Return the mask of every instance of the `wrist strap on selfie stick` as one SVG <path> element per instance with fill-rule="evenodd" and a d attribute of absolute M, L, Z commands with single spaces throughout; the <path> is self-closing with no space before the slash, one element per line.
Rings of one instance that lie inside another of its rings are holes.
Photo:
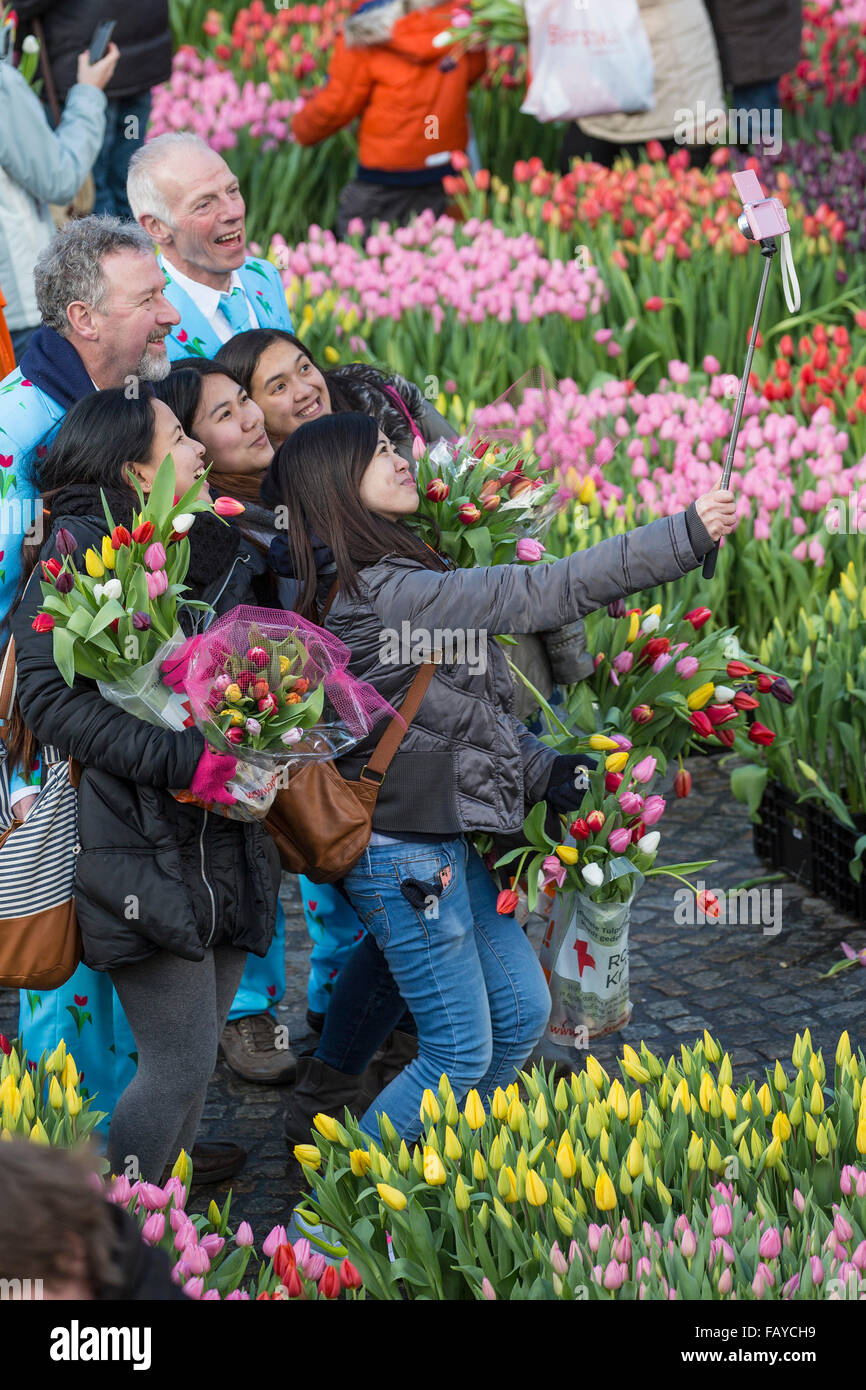
<path fill-rule="evenodd" d="M 760 241 L 761 253 L 764 258 L 764 267 L 754 319 L 748 345 L 744 370 L 739 390 L 721 484 L 723 490 L 729 486 L 734 459 L 756 343 L 772 260 L 778 249 L 776 242 L 772 237 Z M 719 547 L 719 541 L 704 558 L 702 573 L 705 579 L 712 579 L 715 573 Z M 799 285 L 796 293 L 799 300 Z"/>

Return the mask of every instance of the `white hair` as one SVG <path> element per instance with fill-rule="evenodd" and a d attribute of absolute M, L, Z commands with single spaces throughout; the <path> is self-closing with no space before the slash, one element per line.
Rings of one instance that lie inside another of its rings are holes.
<path fill-rule="evenodd" d="M 139 147 L 130 158 L 127 186 L 127 198 L 136 221 L 146 214 L 152 215 L 173 229 L 173 214 L 157 181 L 158 170 L 165 160 L 170 160 L 174 151 L 184 149 L 211 152 L 211 147 L 200 137 L 191 132 L 173 132 L 161 135 Z"/>

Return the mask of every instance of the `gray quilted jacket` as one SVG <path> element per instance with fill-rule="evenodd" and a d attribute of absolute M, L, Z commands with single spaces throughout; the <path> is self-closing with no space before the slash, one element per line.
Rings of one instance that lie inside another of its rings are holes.
<path fill-rule="evenodd" d="M 591 548 L 545 566 L 508 565 L 442 572 L 429 570 L 412 560 L 391 555 L 361 571 L 361 596 L 353 598 L 340 589 L 324 625 L 347 643 L 352 653 L 350 669 L 398 708 L 415 673 L 423 645 L 444 650 L 446 656 L 463 656 L 439 664 L 421 707 L 404 738 L 381 787 L 373 822 L 380 833 L 432 833 L 450 836 L 473 831 L 513 833 L 520 829 L 527 807 L 543 796 L 555 754 L 527 731 L 515 717 L 512 677 L 494 635 L 556 630 L 619 597 L 677 578 L 695 568 L 712 542 L 702 526 L 691 518 L 700 556 L 693 547 L 684 511 L 606 540 Z M 343 777 L 356 778 L 385 727 L 382 723 L 371 736 L 337 764 Z"/>

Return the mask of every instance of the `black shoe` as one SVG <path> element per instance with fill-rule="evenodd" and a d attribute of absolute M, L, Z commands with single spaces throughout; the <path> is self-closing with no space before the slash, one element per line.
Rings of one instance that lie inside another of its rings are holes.
<path fill-rule="evenodd" d="M 323 1030 L 326 1016 L 324 1013 L 320 1013 L 307 1009 L 306 1014 L 306 1021 L 308 1026 L 313 1033 L 321 1034 Z"/>
<path fill-rule="evenodd" d="M 296 1144 L 309 1143 L 314 1139 L 313 1120 L 316 1114 L 323 1113 L 343 1122 L 345 1108 L 356 1117 L 364 1113 L 372 1097 L 364 1083 L 365 1074 L 357 1075 L 343 1073 L 329 1066 L 313 1055 L 298 1058 L 296 1082 L 284 1117 L 284 1135 L 287 1145 L 292 1149 Z"/>
<path fill-rule="evenodd" d="M 248 1152 L 240 1146 L 229 1141 L 211 1140 L 194 1144 L 189 1156 L 193 1166 L 193 1186 L 205 1185 L 222 1181 L 234 1175 L 245 1164 Z M 168 1166 L 163 1176 L 162 1186 L 168 1181 L 171 1170 Z"/>

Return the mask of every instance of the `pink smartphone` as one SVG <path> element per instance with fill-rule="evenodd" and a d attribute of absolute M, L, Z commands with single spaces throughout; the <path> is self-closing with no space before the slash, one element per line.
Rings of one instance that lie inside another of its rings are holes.
<path fill-rule="evenodd" d="M 731 176 L 745 209 L 737 221 L 743 234 L 757 240 L 788 233 L 790 229 L 784 206 L 776 197 L 766 197 L 754 170 L 747 170 Z"/>

